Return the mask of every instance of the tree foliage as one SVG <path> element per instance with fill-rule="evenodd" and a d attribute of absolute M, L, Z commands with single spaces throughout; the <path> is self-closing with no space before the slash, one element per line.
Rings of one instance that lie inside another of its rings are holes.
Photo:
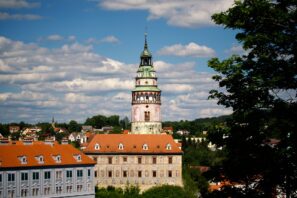
<path fill-rule="evenodd" d="M 241 195 L 247 197 L 272 197 L 278 188 L 289 197 L 296 196 L 297 192 L 297 126 L 296 122 L 297 112 L 296 94 L 297 82 L 297 67 L 296 63 L 297 41 L 297 2 L 293 0 L 245 0 L 236 2 L 234 6 L 225 12 L 213 15 L 213 20 L 227 28 L 239 30 L 236 37 L 247 52 L 243 55 L 235 55 L 225 60 L 221 61 L 216 58 L 209 61 L 209 66 L 216 70 L 219 74 L 213 77 L 226 92 L 215 90 L 210 91 L 210 98 L 217 98 L 219 104 L 233 108 L 234 112 L 231 119 L 227 122 L 228 129 L 224 131 L 229 137 L 225 139 L 216 137 L 216 143 L 224 142 L 228 155 L 220 174 L 229 180 L 245 184 L 245 189 L 236 191 L 228 189 L 221 192 L 223 196 Z M 276 145 L 269 144 L 271 138 L 278 138 L 281 142 Z"/>
<path fill-rule="evenodd" d="M 114 115 L 107 117 L 103 115 L 97 115 L 90 118 L 87 118 L 85 122 L 85 125 L 90 125 L 94 127 L 99 129 L 103 127 L 104 126 L 119 126 L 120 124 L 119 117 L 118 115 Z"/>

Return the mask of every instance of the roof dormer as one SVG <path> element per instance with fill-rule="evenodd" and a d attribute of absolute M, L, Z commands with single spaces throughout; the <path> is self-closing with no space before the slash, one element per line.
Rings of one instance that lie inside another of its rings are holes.
<path fill-rule="evenodd" d="M 124 148 L 124 146 L 121 142 L 118 146 L 119 151 L 120 150 L 123 150 Z"/>
<path fill-rule="evenodd" d="M 18 159 L 19 159 L 21 164 L 27 164 L 27 157 L 25 156 L 19 156 Z"/>
<path fill-rule="evenodd" d="M 44 159 L 43 155 L 37 155 L 39 156 L 35 156 L 36 161 L 37 159 L 38 164 L 43 164 L 44 163 Z"/>
<path fill-rule="evenodd" d="M 81 162 L 82 159 L 80 154 L 74 154 L 73 156 L 77 162 Z"/>
<path fill-rule="evenodd" d="M 94 147 L 95 150 L 100 150 L 100 144 L 96 143 Z"/>
<path fill-rule="evenodd" d="M 61 163 L 61 155 L 54 155 L 52 156 L 56 163 Z"/>
<path fill-rule="evenodd" d="M 166 146 L 166 150 L 171 150 L 172 148 L 171 144 L 168 143 Z"/>
<path fill-rule="evenodd" d="M 142 149 L 144 150 L 148 150 L 149 146 L 148 148 L 148 144 L 143 144 Z"/>

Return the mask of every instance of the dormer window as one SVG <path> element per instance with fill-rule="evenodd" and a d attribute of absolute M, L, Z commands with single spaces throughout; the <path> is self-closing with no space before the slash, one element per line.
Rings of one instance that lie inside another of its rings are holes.
<path fill-rule="evenodd" d="M 27 157 L 25 156 L 20 156 L 19 159 L 22 165 L 23 164 L 27 164 Z"/>
<path fill-rule="evenodd" d="M 83 159 L 81 159 L 81 155 L 79 154 L 75 155 L 74 154 L 74 158 L 75 158 L 77 162 L 79 162 Z"/>
<path fill-rule="evenodd" d="M 100 145 L 97 143 L 96 143 L 94 148 L 96 149 L 94 150 L 100 150 Z"/>
<path fill-rule="evenodd" d="M 142 147 L 143 150 L 148 150 L 148 145 L 146 144 L 145 143 Z"/>
<path fill-rule="evenodd" d="M 118 146 L 119 151 L 120 150 L 123 150 L 124 148 L 124 146 L 121 142 Z"/>
<path fill-rule="evenodd" d="M 54 158 L 52 159 L 54 159 L 56 163 L 61 163 L 61 155 L 56 155 L 52 157 Z"/>
<path fill-rule="evenodd" d="M 172 148 L 171 144 L 167 144 L 166 146 L 166 150 L 171 150 Z"/>
<path fill-rule="evenodd" d="M 44 157 L 41 155 L 37 156 L 35 158 L 39 164 L 43 164 L 44 162 Z"/>

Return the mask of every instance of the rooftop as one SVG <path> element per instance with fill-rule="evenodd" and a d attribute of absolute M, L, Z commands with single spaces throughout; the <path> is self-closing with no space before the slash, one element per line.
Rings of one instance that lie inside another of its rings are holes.
<path fill-rule="evenodd" d="M 50 142 L 32 141 L 17 141 L 13 142 L 7 141 L 2 141 L 0 145 L 0 169 L 5 168 L 33 167 L 38 166 L 54 166 L 77 165 L 91 165 L 96 163 L 83 153 L 72 146 L 67 144 L 60 144 L 54 141 Z"/>
<path fill-rule="evenodd" d="M 179 144 L 175 142 L 171 135 L 162 134 L 158 135 L 154 134 L 153 135 L 149 134 L 143 135 L 145 134 L 97 134 L 88 145 L 84 151 L 86 153 L 124 153 L 129 154 L 129 153 L 133 154 L 137 153 L 142 154 L 148 153 L 146 154 L 181 154 L 183 153 L 181 149 Z"/>

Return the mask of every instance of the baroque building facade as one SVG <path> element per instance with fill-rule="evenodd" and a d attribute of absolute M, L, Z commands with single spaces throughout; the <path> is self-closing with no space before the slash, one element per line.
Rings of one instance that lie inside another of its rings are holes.
<path fill-rule="evenodd" d="M 145 34 L 145 40 L 144 49 L 141 54 L 139 67 L 137 71 L 137 75 L 135 78 L 135 87 L 132 93 L 131 130 L 131 134 L 159 134 L 162 132 L 161 115 L 161 91 L 158 87 L 157 82 L 156 72 L 153 65 L 152 59 L 152 55 L 148 48 L 147 39 Z"/>
<path fill-rule="evenodd" d="M 96 163 L 94 170 L 94 181 L 97 186 L 102 187 L 112 186 L 125 188 L 128 185 L 138 186 L 143 191 L 151 187 L 165 184 L 182 186 L 182 154 L 181 145 L 175 142 L 171 135 L 161 134 L 109 134 L 96 134 L 84 151 L 85 154 L 92 157 Z"/>

